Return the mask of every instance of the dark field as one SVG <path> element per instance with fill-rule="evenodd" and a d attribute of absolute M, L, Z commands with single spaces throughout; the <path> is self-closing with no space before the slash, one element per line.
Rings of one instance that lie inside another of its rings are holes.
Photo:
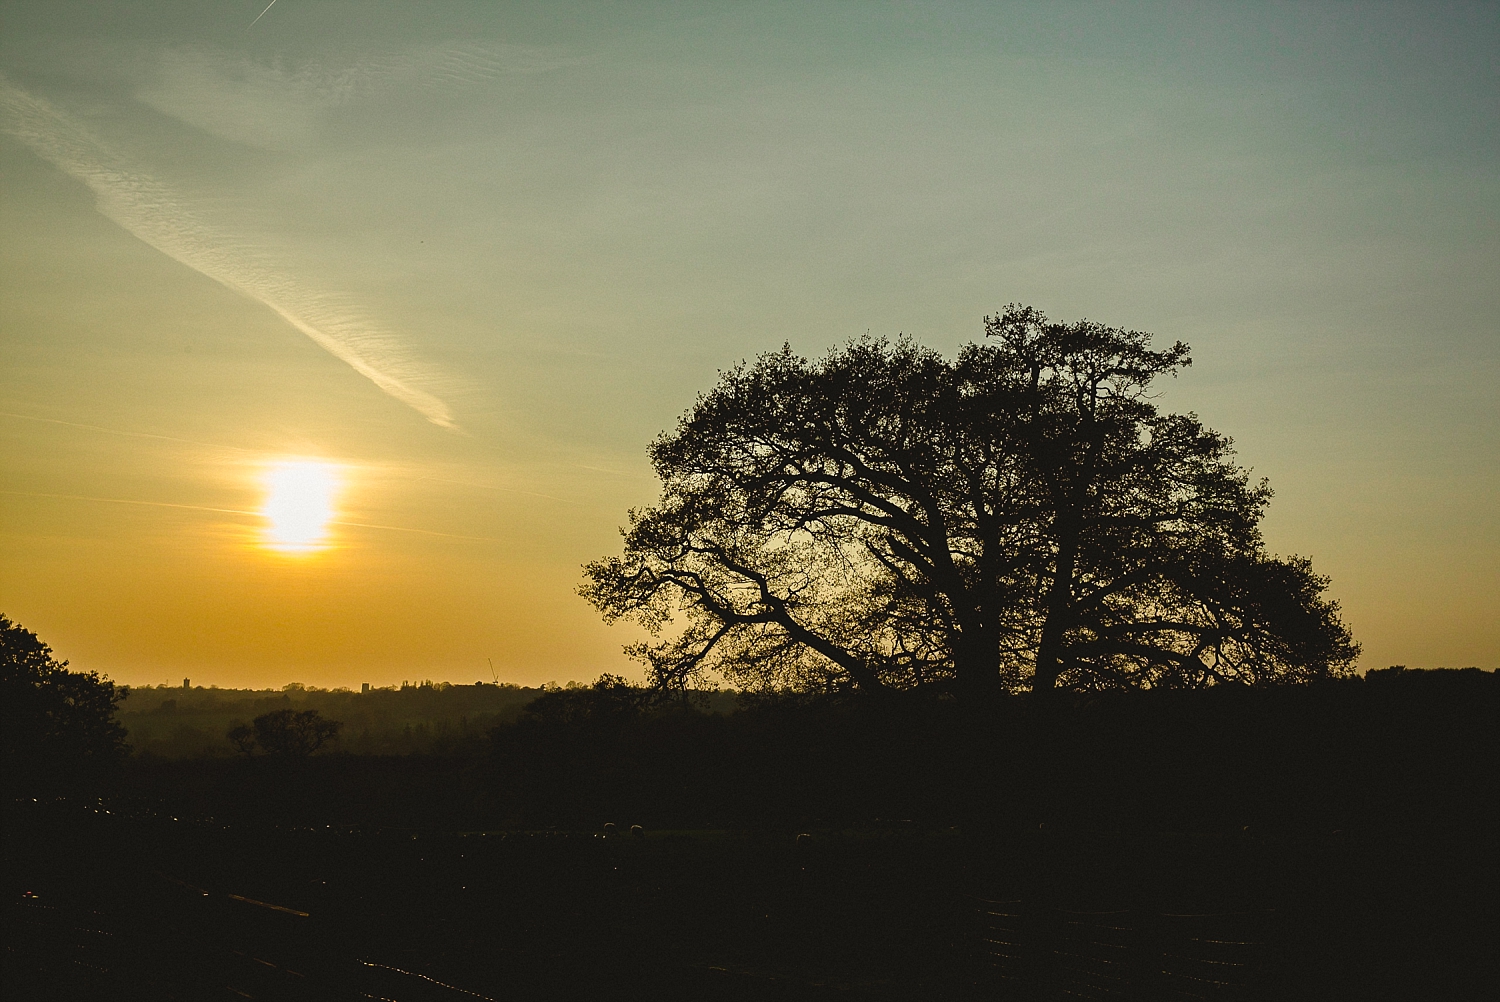
<path fill-rule="evenodd" d="M 1018 700 L 979 721 L 944 704 L 873 709 L 811 703 L 757 708 L 726 716 L 679 710 L 624 710 L 584 693 L 556 698 L 496 732 L 491 751 L 479 757 L 321 755 L 301 762 L 233 760 L 133 761 L 97 806 L 80 798 L 11 802 L 6 816 L 6 994 L 16 998 L 288 999 L 803 998 L 1393 999 L 1486 997 L 1496 978 L 1495 676 L 1453 672 L 1438 678 L 1082 702 L 1042 709 Z"/>

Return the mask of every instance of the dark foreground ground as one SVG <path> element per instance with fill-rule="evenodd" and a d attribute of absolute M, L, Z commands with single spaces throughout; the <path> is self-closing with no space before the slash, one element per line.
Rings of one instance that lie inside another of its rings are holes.
<path fill-rule="evenodd" d="M 12 805 L 6 836 L 5 996 L 14 999 L 568 999 L 572 998 L 877 999 L 891 998 L 1392 999 L 1486 997 L 1495 984 L 1495 858 L 1473 844 L 1319 836 L 1123 834 L 1084 830 L 922 831 L 899 825 L 853 831 L 673 832 L 608 837 L 586 832 L 479 832 L 226 826 L 57 803 Z"/>
<path fill-rule="evenodd" d="M 786 703 L 726 715 L 640 706 L 628 691 L 550 693 L 493 735 L 489 754 L 466 757 L 332 755 L 303 760 L 136 760 L 93 798 L 18 797 L 6 801 L 3 838 L 5 999 L 677 999 L 1455 1000 L 1493 997 L 1500 943 L 1500 679 L 1490 672 L 1395 673 L 1323 686 L 1001 703 L 979 715 L 947 703 Z"/>

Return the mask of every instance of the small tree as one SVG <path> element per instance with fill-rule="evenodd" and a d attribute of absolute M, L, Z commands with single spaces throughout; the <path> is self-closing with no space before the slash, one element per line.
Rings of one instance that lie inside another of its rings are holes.
<path fill-rule="evenodd" d="M 95 779 L 127 754 L 126 730 L 113 718 L 118 704 L 128 696 L 128 690 L 92 672 L 68 671 L 66 662 L 55 659 L 49 646 L 29 631 L 0 614 L 0 710 L 2 714 L 5 784 L 18 792 L 65 788 Z"/>
<path fill-rule="evenodd" d="M 330 741 L 336 740 L 343 723 L 322 718 L 318 711 L 284 709 L 258 716 L 253 722 L 253 741 L 266 753 L 273 756 L 289 758 L 304 758 L 314 753 Z M 240 725 L 229 732 L 229 739 L 248 754 L 250 728 Z"/>

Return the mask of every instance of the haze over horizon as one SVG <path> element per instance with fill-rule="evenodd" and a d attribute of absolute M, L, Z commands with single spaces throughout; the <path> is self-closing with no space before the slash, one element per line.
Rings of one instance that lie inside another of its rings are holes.
<path fill-rule="evenodd" d="M 1310 555 L 1364 649 L 1360 667 L 1500 665 L 1500 112 L 1500 8 L 1490 5 L 703 4 L 275 3 L 233 3 L 0 4 L 0 331 L 8 364 L 0 371 L 0 610 L 50 643 L 60 657 L 128 684 L 356 686 L 423 678 L 538 682 L 641 672 L 619 652 L 630 631 L 606 627 L 575 593 L 582 563 L 616 550 L 626 511 L 657 496 L 644 448 L 730 366 L 787 342 L 809 357 L 866 332 L 953 351 L 1009 301 L 1190 342 L 1195 362 L 1159 401 L 1235 438 L 1241 461 L 1277 490 L 1264 530 L 1272 552 Z"/>

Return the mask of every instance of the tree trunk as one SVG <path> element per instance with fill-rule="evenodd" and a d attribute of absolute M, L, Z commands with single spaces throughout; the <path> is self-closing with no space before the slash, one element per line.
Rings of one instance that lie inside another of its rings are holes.
<path fill-rule="evenodd" d="M 957 589 L 950 595 L 954 603 L 957 632 L 952 648 L 956 687 L 960 698 L 978 705 L 992 700 L 999 687 L 997 633 L 988 618 L 993 612 L 993 599 L 987 584 L 993 576 L 988 545 L 980 558 L 980 580 L 972 590 Z"/>
<path fill-rule="evenodd" d="M 1033 682 L 1033 693 L 1051 692 L 1062 670 L 1063 639 L 1072 622 L 1072 588 L 1077 566 L 1080 532 L 1095 475 L 1097 456 L 1103 444 L 1094 420 L 1098 392 L 1095 384 L 1091 405 L 1082 409 L 1083 439 L 1087 447 L 1075 470 L 1064 472 L 1063 479 L 1067 489 L 1054 494 L 1058 507 L 1055 525 L 1058 531 L 1056 564 L 1048 602 L 1047 616 L 1042 630 Z"/>
<path fill-rule="evenodd" d="M 960 698 L 977 705 L 991 702 L 1000 691 L 998 654 L 992 637 L 988 638 L 983 634 L 976 640 L 965 635 L 961 644 L 955 652 L 955 674 Z"/>
<path fill-rule="evenodd" d="M 1062 668 L 1061 658 L 1063 637 L 1069 625 L 1072 600 L 1071 586 L 1075 571 L 1077 552 L 1077 531 L 1070 516 L 1064 523 L 1058 551 L 1054 576 L 1048 599 L 1048 608 L 1039 645 L 1032 686 L 1033 692 L 1045 692 L 1054 689 Z"/>

